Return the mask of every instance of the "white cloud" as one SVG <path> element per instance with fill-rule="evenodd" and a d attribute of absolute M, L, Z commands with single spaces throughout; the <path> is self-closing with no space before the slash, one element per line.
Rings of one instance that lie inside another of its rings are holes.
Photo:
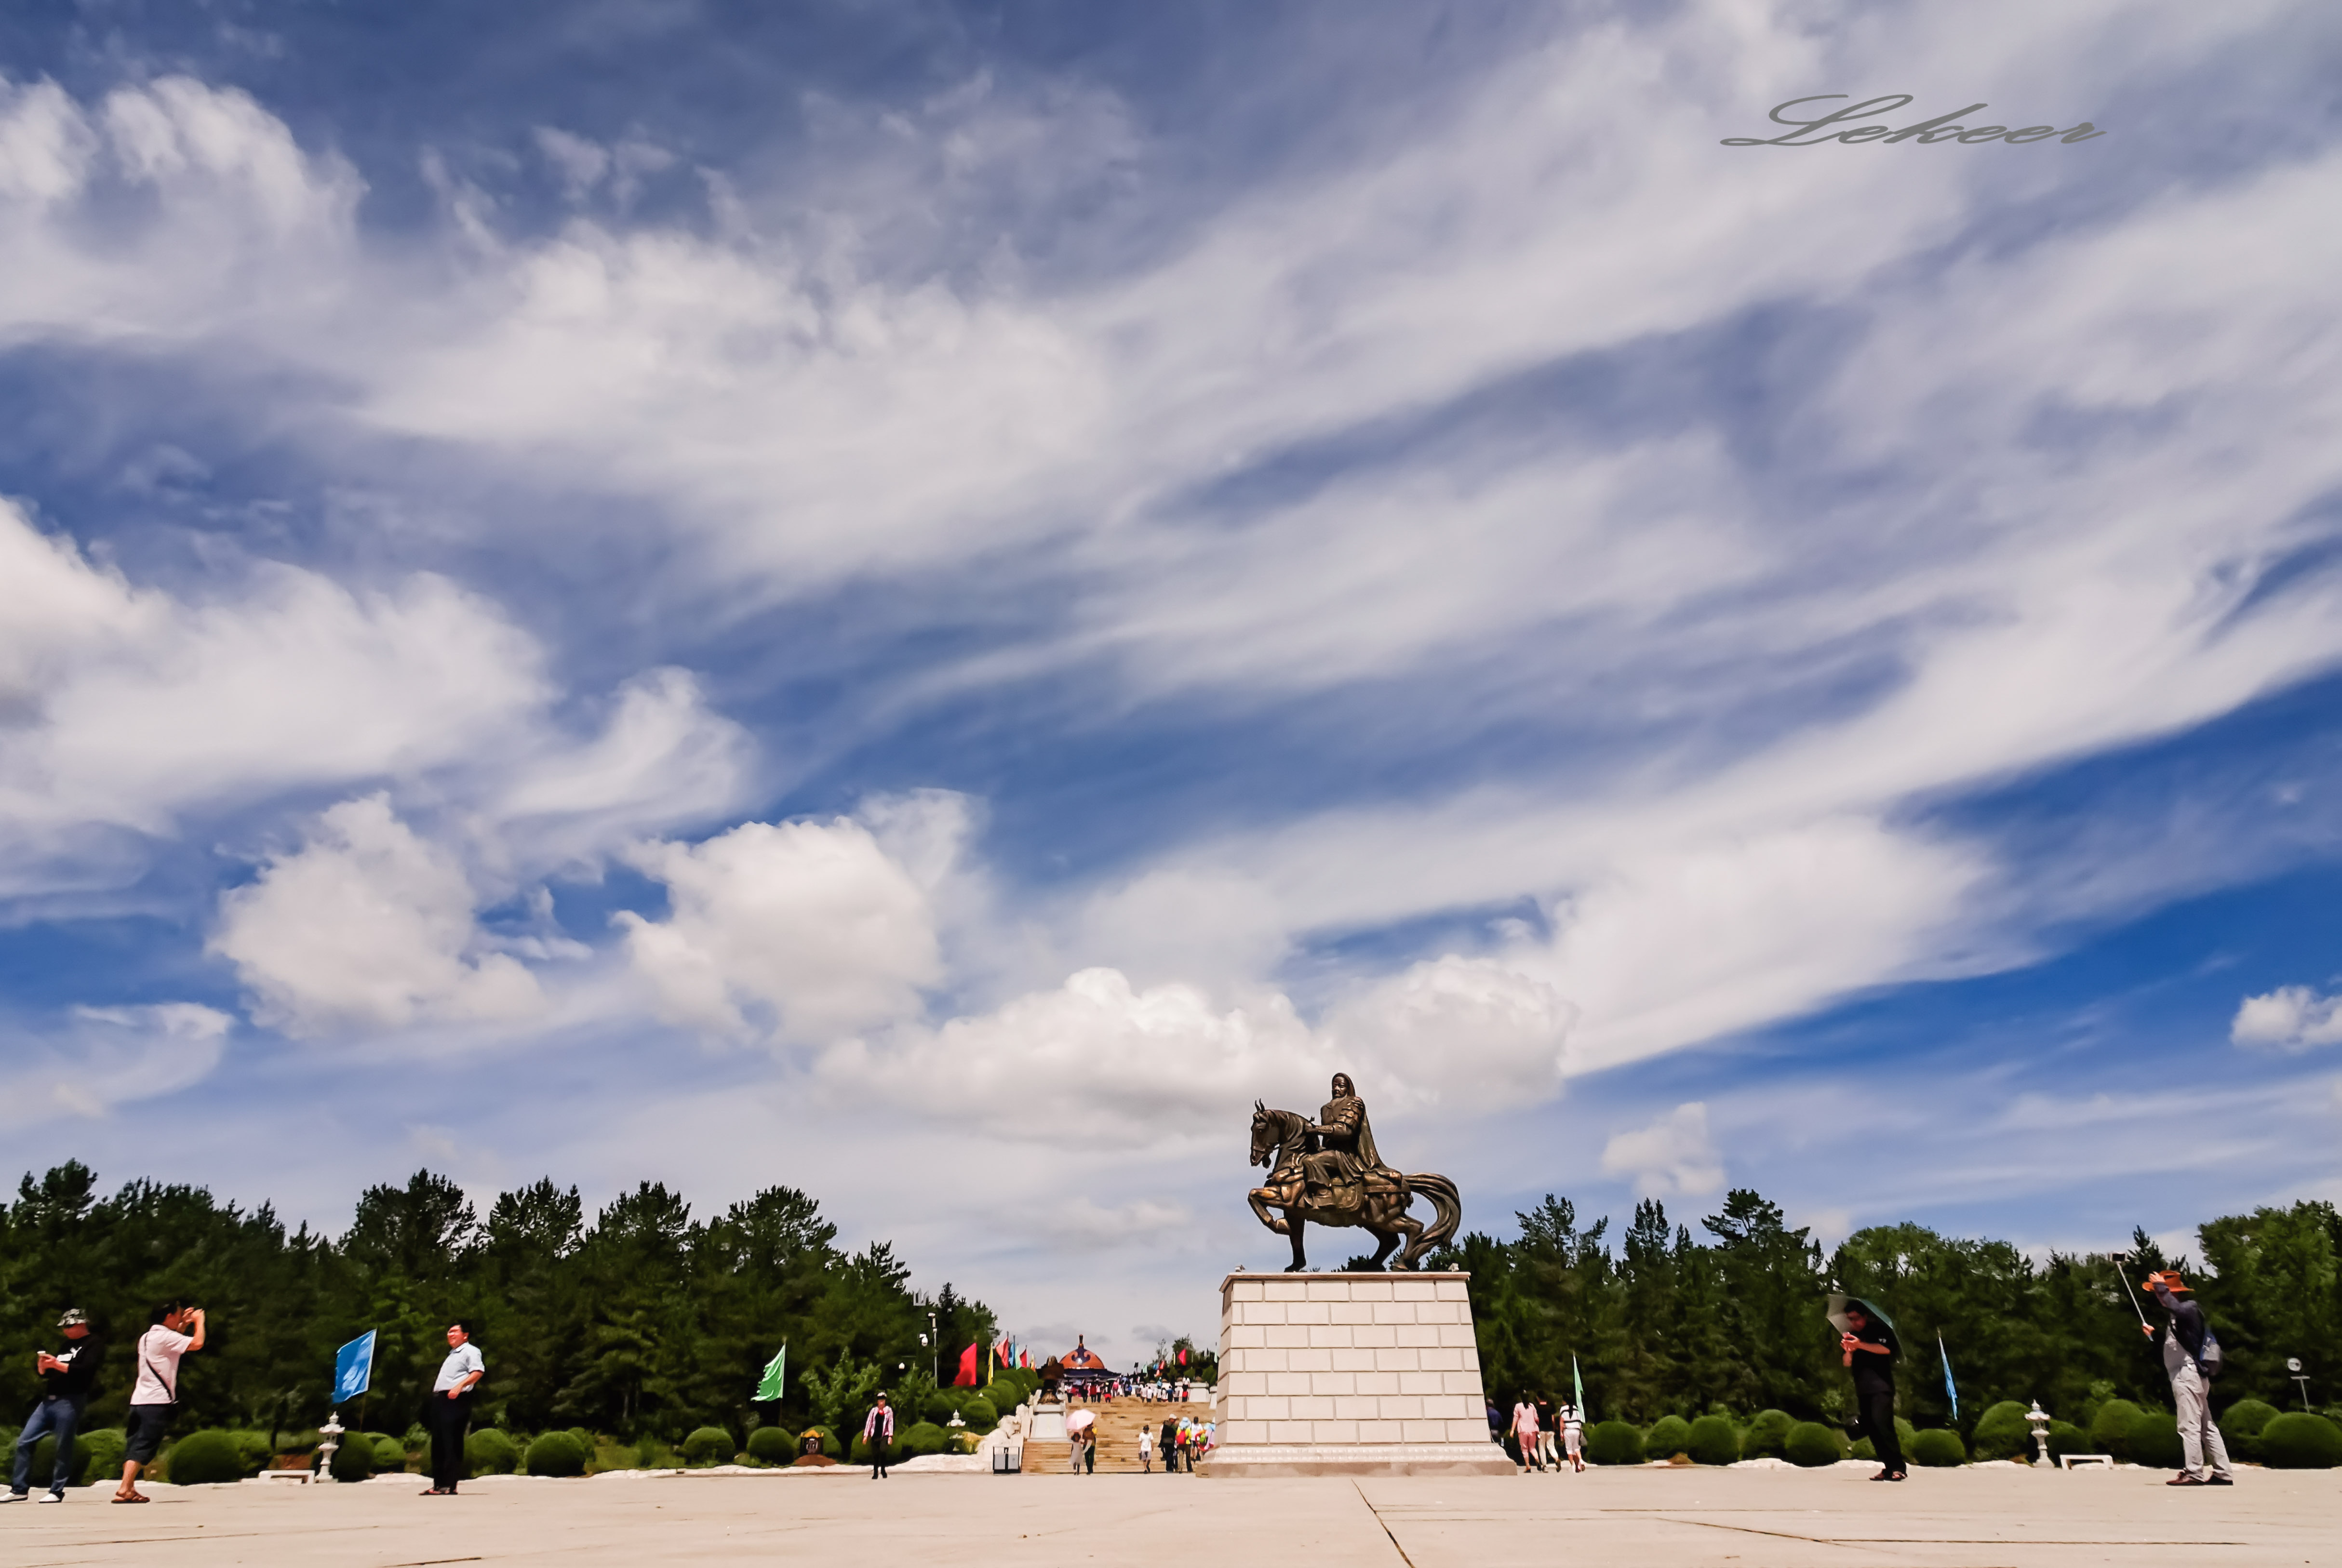
<path fill-rule="evenodd" d="M 1478 1111 L 1519 1107 L 1551 1098 L 1562 1088 L 1564 1045 L 1579 1010 L 1551 984 L 1496 960 L 1449 955 L 1412 967 L 1342 1006 L 1327 1024 L 1343 1051 L 1376 1065 L 1394 1084 L 1404 1084 L 1411 1097 L 1452 1110 Z"/>
<path fill-rule="evenodd" d="M 218 1067 L 234 1020 L 215 1009 L 188 1002 L 142 1005 L 75 1008 L 68 1027 L 55 1035 L 16 1029 L 7 1064 L 12 1091 L 0 1098 L 0 1124 L 19 1126 L 56 1116 L 100 1118 L 120 1104 L 168 1096 L 205 1080 Z"/>
<path fill-rule="evenodd" d="M 2342 1042 L 2342 997 L 2317 994 L 2307 986 L 2289 986 L 2244 999 L 2232 1021 L 2230 1037 L 2236 1044 L 2271 1046 L 2291 1052 Z"/>
<path fill-rule="evenodd" d="M 312 1036 L 358 1030 L 397 1030 L 419 1023 L 512 1023 L 541 1014 L 545 1000 L 532 973 L 507 954 L 485 950 L 475 917 L 476 895 L 456 857 L 415 835 L 378 794 L 342 803 L 322 814 L 301 850 L 270 859 L 252 884 L 225 894 L 210 950 L 229 959 L 256 998 L 255 1017 L 295 1035 Z"/>
<path fill-rule="evenodd" d="M 1706 1105 L 1700 1101 L 1683 1104 L 1644 1128 L 1619 1133 L 1609 1139 L 1602 1154 L 1601 1167 L 1606 1174 L 1632 1176 L 1636 1195 L 1643 1197 L 1701 1197 L 1723 1189 L 1726 1178 L 1722 1159 L 1710 1136 Z"/>
<path fill-rule="evenodd" d="M 820 1057 L 819 1073 L 834 1089 L 975 1122 L 999 1136 L 1106 1146 L 1119 1143 L 1145 1144 L 1219 1127 L 1242 1134 L 1230 1107 L 1248 1107 L 1254 1098 L 1316 1094 L 1339 1064 L 1282 994 L 1222 1011 L 1198 988 L 1176 983 L 1137 991 L 1119 971 L 1097 967 L 1073 974 L 1057 989 L 1019 996 L 990 1014 L 954 1018 L 933 1031 L 914 1029 L 837 1044 Z"/>
<path fill-rule="evenodd" d="M 782 1037 L 803 1039 L 883 1024 L 916 1014 L 920 992 L 943 975 L 934 912 L 926 889 L 863 824 L 841 817 L 829 822 L 747 823 L 696 845 L 654 842 L 629 853 L 634 865 L 667 886 L 673 914 L 662 922 L 625 911 L 617 916 L 634 966 L 651 983 L 663 1017 L 718 1034 L 741 1034 L 761 1026 Z M 941 875 L 940 851 L 930 844 L 927 867 Z"/>

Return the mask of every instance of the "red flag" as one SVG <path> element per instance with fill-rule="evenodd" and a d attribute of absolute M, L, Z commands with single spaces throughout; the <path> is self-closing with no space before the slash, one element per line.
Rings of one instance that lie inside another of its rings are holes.
<path fill-rule="evenodd" d="M 977 1362 L 979 1346 L 972 1343 L 959 1359 L 958 1372 L 955 1381 L 955 1386 L 977 1386 Z"/>
<path fill-rule="evenodd" d="M 1011 1365 L 1011 1341 L 1005 1335 L 994 1348 L 1002 1367 L 1006 1368 Z"/>
<path fill-rule="evenodd" d="M 1029 1351 L 1019 1352 L 1018 1361 L 1020 1368 L 1030 1369 L 1032 1364 Z"/>
<path fill-rule="evenodd" d="M 1187 1363 L 1188 1354 L 1186 1349 L 1181 1348 L 1178 1353 L 1178 1361 L 1180 1365 L 1184 1366 Z"/>

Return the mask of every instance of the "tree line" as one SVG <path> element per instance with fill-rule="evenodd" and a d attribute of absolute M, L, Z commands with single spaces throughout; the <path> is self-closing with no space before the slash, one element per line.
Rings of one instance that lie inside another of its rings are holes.
<path fill-rule="evenodd" d="M 421 1170 L 404 1184 L 368 1187 L 338 1238 L 284 1224 L 267 1203 L 249 1212 L 199 1187 L 133 1181 L 105 1197 L 91 1169 L 72 1161 L 22 1183 L 0 1220 L 0 1406 L 11 1422 L 37 1397 L 31 1350 L 51 1345 L 59 1312 L 73 1305 L 90 1313 L 111 1345 L 89 1425 L 120 1424 L 132 1386 L 134 1342 L 155 1303 L 179 1296 L 210 1309 L 209 1343 L 183 1363 L 181 1430 L 216 1425 L 272 1433 L 316 1427 L 326 1417 L 335 1347 L 371 1329 L 378 1333 L 372 1389 L 362 1410 L 344 1409 L 343 1422 L 403 1429 L 419 1412 L 445 1350 L 445 1328 L 461 1317 L 490 1359 L 478 1418 L 520 1431 L 578 1426 L 622 1440 L 676 1443 L 693 1429 L 838 1420 L 840 1400 L 879 1385 L 920 1397 L 933 1389 L 931 1322 L 950 1376 L 956 1349 L 996 1337 L 993 1312 L 946 1285 L 930 1297 L 909 1287 L 909 1269 L 884 1241 L 848 1253 L 811 1196 L 775 1186 L 705 1220 L 662 1183 L 646 1183 L 587 1216 L 577 1190 L 545 1180 L 497 1195 L 484 1216 L 451 1179 Z M 782 1400 L 751 1409 L 760 1372 L 785 1342 L 789 1355 Z"/>
<path fill-rule="evenodd" d="M 2144 1338 L 2129 1287 L 2150 1270 L 2176 1266 L 2186 1272 L 2227 1354 L 2214 1398 L 2220 1408 L 2249 1396 L 2285 1410 L 2303 1403 L 2287 1361 L 2300 1360 L 2314 1406 L 2342 1399 L 2342 1216 L 2330 1203 L 2307 1202 L 2216 1219 L 2199 1227 L 2197 1258 L 2170 1257 L 2139 1229 L 2123 1265 L 2103 1253 L 2032 1257 L 2007 1242 L 1947 1237 L 1913 1223 L 1861 1229 L 1829 1253 L 1756 1191 L 1736 1189 L 1693 1230 L 1670 1221 L 1661 1201 L 1641 1201 L 1614 1251 L 1606 1217 L 1582 1227 L 1569 1200 L 1551 1196 L 1518 1219 L 1520 1235 L 1508 1242 L 1473 1233 L 1429 1263 L 1467 1270 L 1485 1378 L 1491 1395 L 1507 1400 L 1521 1390 L 1569 1397 L 1574 1355 L 1593 1416 L 1646 1424 L 1662 1417 L 1781 1410 L 1797 1418 L 1838 1423 L 1851 1417 L 1851 1391 L 1825 1310 L 1827 1293 L 1838 1288 L 1877 1303 L 1898 1330 L 1897 1409 L 1918 1427 L 1967 1427 L 1997 1401 L 2038 1402 L 2057 1418 L 2081 1421 L 2110 1398 L 2167 1408 L 2169 1388 L 2158 1351 Z M 1958 1420 L 1943 1376 L 1947 1360 L 1958 1395 Z M 2147 1301 L 2147 1321 L 2160 1325 L 2164 1315 Z"/>

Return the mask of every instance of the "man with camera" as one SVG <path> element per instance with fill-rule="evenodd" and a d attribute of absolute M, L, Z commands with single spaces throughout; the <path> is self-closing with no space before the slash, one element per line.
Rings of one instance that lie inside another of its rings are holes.
<path fill-rule="evenodd" d="M 204 1310 L 175 1300 L 157 1307 L 137 1345 L 136 1380 L 129 1406 L 124 1468 L 121 1482 L 113 1500 L 115 1503 L 145 1503 L 151 1500 L 135 1487 L 140 1472 L 156 1457 L 179 1401 L 180 1362 L 185 1354 L 204 1348 L 208 1326 Z"/>
<path fill-rule="evenodd" d="M 0 1501 L 21 1502 L 28 1498 L 35 1447 L 42 1435 L 55 1436 L 55 1450 L 46 1502 L 62 1502 L 68 1480 L 74 1473 L 75 1440 L 104 1356 L 104 1347 L 91 1331 L 87 1318 L 79 1309 L 67 1309 L 58 1322 L 65 1343 L 59 1353 L 36 1353 L 36 1373 L 42 1383 L 42 1397 L 16 1440 L 9 1493 Z"/>

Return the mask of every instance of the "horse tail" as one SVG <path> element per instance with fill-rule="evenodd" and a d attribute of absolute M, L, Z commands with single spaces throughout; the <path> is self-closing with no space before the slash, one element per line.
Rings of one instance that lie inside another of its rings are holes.
<path fill-rule="evenodd" d="M 1455 1183 L 1446 1176 L 1434 1174 L 1409 1174 L 1404 1179 L 1409 1193 L 1420 1193 L 1431 1199 L 1436 1216 L 1425 1229 L 1419 1243 L 1410 1252 L 1417 1254 L 1453 1241 L 1460 1226 L 1461 1217 L 1460 1193 Z"/>

